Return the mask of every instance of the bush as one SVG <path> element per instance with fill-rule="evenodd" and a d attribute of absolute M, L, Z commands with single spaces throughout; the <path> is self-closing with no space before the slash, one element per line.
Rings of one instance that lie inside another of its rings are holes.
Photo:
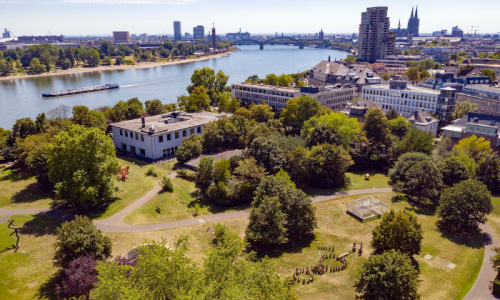
<path fill-rule="evenodd" d="M 151 176 L 158 177 L 158 173 L 155 168 L 154 165 L 149 165 L 147 170 L 146 175 Z"/>
<path fill-rule="evenodd" d="M 181 146 L 177 149 L 176 154 L 177 161 L 181 163 L 185 163 L 192 159 L 196 158 L 201 155 L 202 151 L 202 139 L 201 135 L 193 135 L 183 140 Z"/>
<path fill-rule="evenodd" d="M 95 268 L 97 264 L 96 260 L 91 256 L 83 256 L 71 261 L 68 268 L 63 271 L 61 275 L 61 282 L 56 287 L 56 293 L 59 299 L 65 298 L 78 297 L 84 296 L 88 300 L 91 291 L 97 279 L 98 272 Z"/>
<path fill-rule="evenodd" d="M 229 231 L 229 229 L 226 225 L 219 223 L 218 223 L 214 225 L 215 242 L 218 244 L 223 242 L 224 235 Z"/>
<path fill-rule="evenodd" d="M 494 281 L 492 287 L 494 293 L 498 295 L 500 295 L 500 279 L 498 275 L 497 276 Z"/>
<path fill-rule="evenodd" d="M 169 192 L 173 192 L 174 188 L 174 186 L 173 182 L 169 177 L 165 176 L 164 175 L 161 181 L 161 185 L 165 191 Z"/>
<path fill-rule="evenodd" d="M 193 180 L 196 180 L 196 172 L 186 169 L 181 169 L 177 171 L 177 173 L 180 177 Z"/>
<path fill-rule="evenodd" d="M 135 65 L 135 63 L 131 60 L 123 60 L 123 62 L 122 63 L 126 65 Z"/>

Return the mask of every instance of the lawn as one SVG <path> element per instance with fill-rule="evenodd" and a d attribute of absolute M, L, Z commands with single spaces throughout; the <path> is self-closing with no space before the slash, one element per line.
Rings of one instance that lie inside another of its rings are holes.
<path fill-rule="evenodd" d="M 19 209 L 32 208 L 49 208 L 52 201 L 55 195 L 51 192 L 45 190 L 37 184 L 37 180 L 32 176 L 27 176 L 18 171 L 4 168 L 0 170 L 0 207 L 3 208 Z"/>
<path fill-rule="evenodd" d="M 9 237 L 13 230 L 7 228 L 7 224 L 0 224 L 0 264 L 1 268 L 0 277 L 0 299 L 23 299 L 44 298 L 50 297 L 54 289 L 51 279 L 56 270 L 52 265 L 53 245 L 55 241 L 55 230 L 61 223 L 59 220 L 45 216 L 23 215 L 19 216 L 12 216 L 15 220 L 14 225 L 21 227 L 23 224 L 26 228 L 22 231 L 20 239 L 20 248 L 15 252 L 12 248 L 16 240 L 15 236 Z"/>
<path fill-rule="evenodd" d="M 347 187 L 342 187 L 330 189 L 313 188 L 305 187 L 303 190 L 309 195 L 314 197 L 315 196 L 330 194 L 341 191 L 350 190 L 366 189 L 375 188 L 388 188 L 390 187 L 389 183 L 388 185 L 389 179 L 385 174 L 376 172 L 366 171 L 360 172 L 347 172 L 346 175 L 349 178 L 350 182 Z M 368 180 L 365 179 L 365 174 L 370 174 L 370 179 Z"/>
<path fill-rule="evenodd" d="M 356 271 L 360 264 L 369 257 L 372 250 L 369 244 L 371 239 L 371 231 L 381 221 L 377 220 L 362 223 L 345 213 L 347 200 L 359 198 L 361 196 L 351 196 L 315 204 L 318 224 L 314 239 L 302 245 L 292 245 L 285 248 L 258 254 L 262 256 L 267 255 L 274 261 L 282 278 L 289 277 L 296 267 L 312 267 L 324 252 L 315 248 L 321 245 L 335 245 L 335 254 L 339 255 L 350 250 L 354 242 L 363 244 L 363 256 L 349 254 L 348 259 L 348 268 L 344 271 L 315 278 L 314 283 L 306 286 L 299 285 L 293 287 L 301 299 L 352 299 L 356 296 L 353 287 Z M 405 202 L 399 203 L 391 203 L 392 193 L 372 195 L 396 209 L 405 209 L 416 213 L 424 228 L 424 237 L 421 254 L 414 257 L 421 271 L 422 284 L 419 290 L 423 299 L 460 299 L 468 292 L 480 269 L 484 252 L 480 237 L 473 239 L 463 239 L 450 234 L 444 234 L 436 230 L 435 223 L 437 219 L 432 212 L 415 209 Z M 190 235 L 190 249 L 188 255 L 198 263 L 203 263 L 204 251 L 210 248 L 210 243 L 213 238 L 213 231 L 208 223 L 194 226 L 161 231 L 133 233 L 106 233 L 113 241 L 113 255 L 123 255 L 148 239 L 166 238 L 172 244 L 176 236 Z M 243 236 L 248 222 L 247 218 L 238 218 L 222 222 Z M 457 266 L 450 271 L 444 266 L 449 261 Z M 428 253 L 434 258 L 430 261 L 423 258 Z"/>
<path fill-rule="evenodd" d="M 198 205 L 198 209 L 197 216 L 200 216 L 224 212 L 235 211 L 248 208 L 250 206 L 219 207 L 205 201 L 200 198 L 200 190 L 196 183 L 192 181 L 178 177 L 173 179 L 174 185 L 174 193 L 165 192 L 161 193 L 125 217 L 124 222 L 131 225 L 153 224 L 180 220 L 192 218 L 196 213 L 195 205 Z M 157 206 L 162 210 L 159 214 L 156 210 Z"/>

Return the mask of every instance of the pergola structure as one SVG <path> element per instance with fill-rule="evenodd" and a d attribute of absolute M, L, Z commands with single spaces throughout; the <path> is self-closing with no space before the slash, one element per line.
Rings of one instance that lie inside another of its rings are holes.
<path fill-rule="evenodd" d="M 363 220 L 375 217 L 381 216 L 387 212 L 388 205 L 385 203 L 375 198 L 370 196 L 356 200 L 347 203 L 347 211 L 352 214 Z"/>

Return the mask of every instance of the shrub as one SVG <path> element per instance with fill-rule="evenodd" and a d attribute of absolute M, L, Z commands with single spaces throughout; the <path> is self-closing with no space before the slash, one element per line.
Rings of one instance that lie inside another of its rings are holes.
<path fill-rule="evenodd" d="M 97 263 L 95 259 L 91 256 L 83 256 L 71 261 L 68 268 L 63 271 L 61 275 L 61 282 L 56 287 L 56 293 L 59 299 L 75 297 L 77 298 L 83 296 L 88 299 L 95 282 L 97 281 L 96 277 L 98 273 L 96 269 Z"/>
<path fill-rule="evenodd" d="M 177 173 L 180 177 L 193 180 L 196 180 L 196 172 L 186 169 L 181 169 L 177 171 Z"/>
<path fill-rule="evenodd" d="M 500 295 L 500 280 L 498 274 L 493 283 L 493 284 L 492 288 L 494 293 L 498 295 Z"/>
<path fill-rule="evenodd" d="M 173 192 L 174 188 L 174 186 L 173 182 L 169 177 L 165 176 L 164 175 L 161 181 L 161 185 L 165 191 L 169 192 Z"/>
<path fill-rule="evenodd" d="M 149 165 L 147 170 L 146 175 L 151 176 L 158 177 L 158 173 L 155 168 L 154 165 Z"/>

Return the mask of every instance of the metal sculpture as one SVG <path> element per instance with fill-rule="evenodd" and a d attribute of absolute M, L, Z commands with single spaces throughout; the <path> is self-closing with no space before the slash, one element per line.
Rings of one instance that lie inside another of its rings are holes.
<path fill-rule="evenodd" d="M 125 167 L 127 168 L 122 168 L 120 172 L 120 175 L 119 180 L 121 180 L 126 181 L 124 180 L 129 178 L 128 174 L 129 176 L 129 166 Z"/>
<path fill-rule="evenodd" d="M 13 221 L 14 223 L 14 219 L 10 220 L 8 220 L 9 223 L 8 228 L 13 229 L 14 229 L 14 233 L 13 231 L 9 236 L 13 236 L 11 235 L 16 234 L 17 239 L 16 244 L 14 248 L 17 249 L 19 248 L 19 242 L 20 236 L 19 231 L 21 228 L 14 226 Z"/>

